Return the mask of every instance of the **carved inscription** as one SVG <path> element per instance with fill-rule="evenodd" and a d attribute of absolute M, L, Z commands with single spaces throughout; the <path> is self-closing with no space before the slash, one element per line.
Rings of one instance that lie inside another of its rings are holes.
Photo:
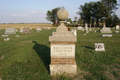
<path fill-rule="evenodd" d="M 74 56 L 75 52 L 75 45 L 51 45 L 51 56 Z"/>

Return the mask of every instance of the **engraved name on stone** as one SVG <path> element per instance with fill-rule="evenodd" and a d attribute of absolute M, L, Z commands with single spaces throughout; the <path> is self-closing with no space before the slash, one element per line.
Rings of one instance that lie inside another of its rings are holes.
<path fill-rule="evenodd" d="M 66 56 L 64 57 L 69 56 L 67 57 L 71 56 L 75 56 L 75 45 L 51 45 L 51 56 L 56 56 L 63 57 Z"/>

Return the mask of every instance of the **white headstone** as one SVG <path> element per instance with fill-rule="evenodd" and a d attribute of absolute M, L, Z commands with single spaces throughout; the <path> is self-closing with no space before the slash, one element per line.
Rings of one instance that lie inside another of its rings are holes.
<path fill-rule="evenodd" d="M 85 24 L 85 33 L 89 33 L 88 28 L 88 26 L 86 22 Z"/>
<path fill-rule="evenodd" d="M 112 37 L 114 35 L 110 34 L 102 34 L 102 37 Z"/>
<path fill-rule="evenodd" d="M 16 34 L 16 30 L 15 32 L 14 28 L 6 28 L 5 31 L 4 35 L 5 34 Z"/>
<path fill-rule="evenodd" d="M 95 43 L 95 51 L 105 51 L 105 48 L 104 43 Z"/>
<path fill-rule="evenodd" d="M 83 30 L 83 27 L 82 26 L 78 26 L 77 30 Z"/>
<path fill-rule="evenodd" d="M 42 29 L 38 27 L 37 29 L 36 27 L 36 32 L 40 32 L 41 30 Z"/>
<path fill-rule="evenodd" d="M 18 32 L 23 33 L 23 28 L 20 28 L 20 31 Z"/>
<path fill-rule="evenodd" d="M 101 33 L 112 33 L 111 28 L 107 27 L 103 27 L 101 30 Z"/>
<path fill-rule="evenodd" d="M 115 31 L 115 33 L 119 33 L 119 31 Z"/>
<path fill-rule="evenodd" d="M 118 25 L 116 25 L 116 29 L 120 29 L 120 26 Z"/>
<path fill-rule="evenodd" d="M 8 37 L 10 35 L 2 35 L 2 37 Z"/>

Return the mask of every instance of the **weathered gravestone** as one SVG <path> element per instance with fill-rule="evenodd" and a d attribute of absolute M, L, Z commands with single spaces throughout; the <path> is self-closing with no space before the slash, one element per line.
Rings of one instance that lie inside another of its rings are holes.
<path fill-rule="evenodd" d="M 103 27 L 101 31 L 101 33 L 112 33 L 111 28 L 107 27 Z"/>
<path fill-rule="evenodd" d="M 19 35 L 15 35 L 15 37 L 19 37 Z"/>
<path fill-rule="evenodd" d="M 23 33 L 23 28 L 20 28 L 20 31 L 18 32 Z"/>
<path fill-rule="evenodd" d="M 8 37 L 10 35 L 0 35 L 3 37 Z"/>
<path fill-rule="evenodd" d="M 4 41 L 9 41 L 11 39 L 9 38 L 4 38 Z"/>
<path fill-rule="evenodd" d="M 82 26 L 78 26 L 77 30 L 83 30 L 84 28 Z"/>
<path fill-rule="evenodd" d="M 59 11 L 58 9 L 57 15 L 59 20 L 61 20 L 60 22 L 60 26 L 58 26 L 58 29 L 57 27 L 56 32 L 53 32 L 51 37 L 50 35 L 49 38 L 51 49 L 51 56 L 50 54 L 51 58 L 50 71 L 50 75 L 63 74 L 63 73 L 68 74 L 76 74 L 77 68 L 77 66 L 75 60 L 75 43 L 77 40 L 76 36 L 72 33 L 73 32 L 68 31 L 67 27 L 64 25 L 64 21 L 68 18 L 68 12 L 64 9 L 60 9 Z"/>
<path fill-rule="evenodd" d="M 112 37 L 114 35 L 110 34 L 102 34 L 102 37 Z"/>
<path fill-rule="evenodd" d="M 118 25 L 116 25 L 116 30 L 120 29 L 120 26 Z"/>
<path fill-rule="evenodd" d="M 16 34 L 16 30 L 15 32 L 14 28 L 6 28 L 5 31 L 4 35 L 5 34 Z"/>
<path fill-rule="evenodd" d="M 47 27 L 47 29 L 52 29 L 49 27 Z"/>
<path fill-rule="evenodd" d="M 38 27 L 37 29 L 36 27 L 36 32 L 40 32 L 41 30 L 42 29 Z"/>
<path fill-rule="evenodd" d="M 95 43 L 95 51 L 105 51 L 105 48 L 104 43 Z"/>
<path fill-rule="evenodd" d="M 119 33 L 119 31 L 115 31 L 115 33 Z"/>
<path fill-rule="evenodd" d="M 85 23 L 85 33 L 89 33 L 87 23 Z"/>
<path fill-rule="evenodd" d="M 23 28 L 23 33 L 31 33 L 30 30 L 30 28 Z"/>

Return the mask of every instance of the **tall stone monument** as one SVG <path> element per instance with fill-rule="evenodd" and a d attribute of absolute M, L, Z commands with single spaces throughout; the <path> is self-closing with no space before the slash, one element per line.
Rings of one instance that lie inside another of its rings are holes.
<path fill-rule="evenodd" d="M 77 66 L 75 60 L 75 43 L 77 40 L 76 36 L 72 33 L 73 32 L 68 31 L 67 27 L 64 25 L 64 21 L 68 18 L 68 12 L 64 9 L 60 9 L 59 11 L 58 9 L 57 16 L 60 21 L 60 26 L 58 26 L 58 29 L 57 27 L 56 32 L 53 32 L 51 37 L 50 35 L 49 38 L 51 48 L 51 52 L 50 54 L 51 58 L 50 71 L 50 75 L 52 76 L 58 74 L 76 74 L 77 68 Z"/>

